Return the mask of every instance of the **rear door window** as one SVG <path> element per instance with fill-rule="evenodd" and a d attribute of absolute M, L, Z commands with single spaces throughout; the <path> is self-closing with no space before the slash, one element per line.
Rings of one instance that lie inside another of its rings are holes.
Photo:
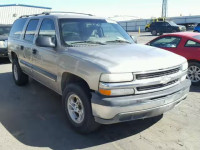
<path fill-rule="evenodd" d="M 24 38 L 26 41 L 33 42 L 34 37 L 36 33 L 37 26 L 39 21 L 38 19 L 32 19 L 34 20 L 30 20 L 26 29 L 25 35 Z"/>
<path fill-rule="evenodd" d="M 200 47 L 200 43 L 190 40 L 188 40 L 185 45 L 185 47 Z"/>
<path fill-rule="evenodd" d="M 21 35 L 25 24 L 27 20 L 26 18 L 23 18 L 16 20 L 14 23 L 10 32 L 10 35 L 8 36 L 15 38 L 20 38 Z"/>
<path fill-rule="evenodd" d="M 179 44 L 181 40 L 181 38 L 177 37 L 162 37 L 164 38 L 160 38 L 156 40 L 155 40 L 149 44 L 152 46 L 164 48 L 174 48 L 178 47 Z"/>

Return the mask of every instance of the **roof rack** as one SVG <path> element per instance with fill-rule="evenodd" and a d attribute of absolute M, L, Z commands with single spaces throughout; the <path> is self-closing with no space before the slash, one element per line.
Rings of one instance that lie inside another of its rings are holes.
<path fill-rule="evenodd" d="M 45 15 L 49 15 L 53 13 L 63 13 L 76 14 L 84 15 L 93 16 L 92 14 L 81 13 L 75 12 L 70 12 L 56 11 L 50 11 L 48 12 L 42 12 L 41 14 L 37 14 L 25 15 L 20 16 L 19 18 L 21 18 L 33 16 Z"/>
<path fill-rule="evenodd" d="M 81 13 L 75 12 L 71 12 L 57 11 L 51 11 L 47 12 L 43 12 L 42 14 L 49 15 L 53 13 L 64 13 L 77 14 L 83 15 L 94 16 L 91 14 Z"/>
<path fill-rule="evenodd" d="M 23 15 L 18 18 L 21 18 L 33 16 L 36 16 L 43 15 L 45 14 L 32 14 L 30 15 Z"/>

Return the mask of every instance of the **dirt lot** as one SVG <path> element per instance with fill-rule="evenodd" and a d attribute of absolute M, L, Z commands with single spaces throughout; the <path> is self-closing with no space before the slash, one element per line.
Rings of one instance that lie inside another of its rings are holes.
<path fill-rule="evenodd" d="M 200 150 L 200 87 L 191 87 L 191 91 L 187 99 L 184 101 L 174 109 L 161 116 L 148 119 L 135 121 L 113 125 L 103 126 L 96 132 L 89 135 L 80 135 L 70 128 L 61 109 L 61 97 L 54 92 L 33 80 L 30 80 L 30 84 L 24 87 L 17 87 L 12 80 L 11 65 L 5 60 L 1 60 L 0 63 L 0 150 L 43 150 L 50 149 L 61 150 L 76 149 L 115 150 L 142 150 L 146 149 L 151 150 L 157 149 L 170 150 Z M 154 37 L 150 36 L 146 33 L 139 36 L 137 33 L 130 33 L 137 36 L 139 43 L 145 43 Z"/>

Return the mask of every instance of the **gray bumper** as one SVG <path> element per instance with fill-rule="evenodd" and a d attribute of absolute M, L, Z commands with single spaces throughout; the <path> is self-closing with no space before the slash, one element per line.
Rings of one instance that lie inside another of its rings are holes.
<path fill-rule="evenodd" d="M 168 89 L 157 92 L 145 94 L 129 96 L 115 97 L 103 97 L 103 96 L 96 93 L 92 93 L 92 108 L 93 114 L 95 118 L 95 121 L 102 124 L 110 124 L 127 121 L 145 118 L 147 118 L 160 115 L 167 111 L 171 109 L 181 101 L 185 99 L 187 97 L 191 83 L 189 80 L 185 80 L 178 85 Z"/>
<path fill-rule="evenodd" d="M 8 57 L 8 53 L 7 48 L 0 48 L 0 57 Z"/>

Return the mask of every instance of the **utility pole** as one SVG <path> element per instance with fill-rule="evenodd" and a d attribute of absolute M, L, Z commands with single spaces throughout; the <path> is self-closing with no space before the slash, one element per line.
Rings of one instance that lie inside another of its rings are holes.
<path fill-rule="evenodd" d="M 162 9 L 162 17 L 165 18 L 167 17 L 168 9 L 168 0 L 163 0 Z"/>

